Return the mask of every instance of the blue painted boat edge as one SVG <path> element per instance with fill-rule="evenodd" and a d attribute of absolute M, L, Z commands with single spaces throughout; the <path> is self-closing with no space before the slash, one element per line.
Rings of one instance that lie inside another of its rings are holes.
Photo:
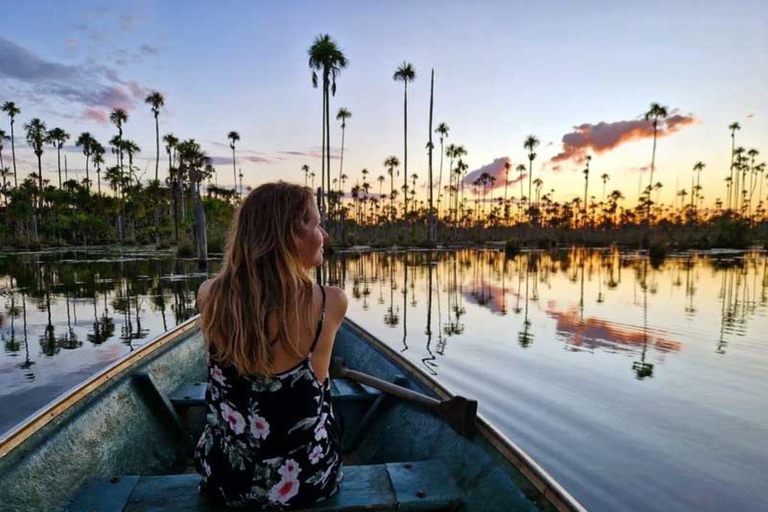
<path fill-rule="evenodd" d="M 577 500 L 528 454 L 517 444 L 491 424 L 482 414 L 478 413 L 477 418 L 477 432 L 488 442 L 511 464 L 517 468 L 555 509 L 562 512 L 588 512 L 586 508 Z M 443 400 L 451 398 L 456 395 L 393 349 L 370 333 L 347 316 L 343 323 L 349 328 L 362 340 L 385 357 L 404 370 L 412 378 Z"/>

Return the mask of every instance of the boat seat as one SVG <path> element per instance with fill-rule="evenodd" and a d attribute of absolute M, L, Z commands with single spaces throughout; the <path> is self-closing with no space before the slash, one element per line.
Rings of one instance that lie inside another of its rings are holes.
<path fill-rule="evenodd" d="M 331 379 L 331 391 L 334 403 L 361 402 L 366 403 L 371 402 L 382 393 L 378 390 L 373 388 L 347 379 Z M 207 382 L 184 383 L 169 396 L 170 402 L 177 408 L 193 407 L 205 405 L 205 395 L 207 388 Z"/>
<path fill-rule="evenodd" d="M 337 493 L 330 499 L 300 510 L 347 512 L 357 510 L 393 511 L 398 510 L 456 510 L 459 506 L 460 493 L 448 469 L 441 460 L 344 467 L 344 478 Z M 79 489 L 69 508 L 70 512 L 169 512 L 174 511 L 207 512 L 230 510 L 217 507 L 198 494 L 197 488 L 200 478 L 196 473 L 164 476 L 131 476 L 93 479 Z"/>

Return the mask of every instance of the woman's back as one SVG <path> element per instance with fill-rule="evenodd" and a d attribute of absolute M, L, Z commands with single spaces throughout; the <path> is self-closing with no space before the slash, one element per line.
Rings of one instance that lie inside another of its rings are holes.
<path fill-rule="evenodd" d="M 230 230 L 221 273 L 201 287 L 198 297 L 202 329 L 208 349 L 207 425 L 195 451 L 196 466 L 202 477 L 201 490 L 217 502 L 225 505 L 278 508 L 306 505 L 333 495 L 342 476 L 339 432 L 334 418 L 327 376 L 334 338 L 346 311 L 346 295 L 339 289 L 313 286 L 309 270 L 322 265 L 324 240 L 328 239 L 310 188 L 280 182 L 261 185 L 248 194 L 238 209 Z"/>
<path fill-rule="evenodd" d="M 326 319 L 327 302 L 325 288 L 318 287 L 321 298 L 319 319 L 306 357 L 285 370 L 280 368 L 291 362 L 288 356 L 274 357 L 276 371 L 269 377 L 240 375 L 232 365 L 217 363 L 215 349 L 209 352 L 207 405 L 208 409 L 208 423 L 197 446 L 195 456 L 197 467 L 203 478 L 201 490 L 217 502 L 231 506 L 243 505 L 273 507 L 283 505 L 293 506 L 310 503 L 332 496 L 341 478 L 340 434 L 332 408 L 327 364 L 316 359 L 329 359 L 332 337 L 338 327 L 339 290 L 331 289 L 333 306 L 330 318 Z M 322 372 L 323 380 L 319 379 L 316 371 Z M 279 353 L 279 343 L 274 350 Z M 312 363 L 320 363 L 317 369 Z"/>

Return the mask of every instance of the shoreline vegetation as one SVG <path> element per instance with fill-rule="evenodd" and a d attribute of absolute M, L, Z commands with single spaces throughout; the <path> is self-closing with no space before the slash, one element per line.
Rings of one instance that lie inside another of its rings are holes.
<path fill-rule="evenodd" d="M 335 98 L 341 73 L 351 63 L 328 33 L 317 36 L 307 51 L 312 86 L 322 90 L 323 119 L 320 182 L 316 187 L 314 171 L 307 163 L 286 179 L 317 189 L 318 210 L 330 235 L 329 250 L 360 246 L 379 248 L 396 246 L 427 247 L 501 242 L 509 253 L 526 248 L 551 248 L 568 245 L 639 247 L 659 256 L 674 250 L 765 247 L 768 242 L 768 219 L 763 184 L 766 165 L 757 161 L 760 151 L 736 145 L 739 122 L 730 124 L 730 168 L 722 172 L 724 189 L 707 191 L 713 205 L 706 207 L 700 177 L 707 164 L 692 161 L 690 189 L 677 188 L 672 205 L 660 202 L 661 181 L 654 181 L 658 132 L 674 119 L 674 111 L 654 101 L 643 115 L 643 128 L 653 136 L 647 185 L 638 184 L 639 198 L 632 205 L 620 190 L 607 187 L 612 175 L 591 169 L 591 154 L 576 163 L 583 165 L 584 187 L 569 200 L 555 200 L 555 179 L 545 187 L 543 173 L 534 178 L 539 138 L 529 134 L 520 145 L 527 157 L 515 167 L 507 157 L 498 169 L 468 177 L 467 150 L 462 144 L 448 143 L 450 128 L 444 121 L 433 126 L 434 69 L 430 81 L 429 139 L 426 143 L 427 167 L 408 171 L 408 86 L 418 83 L 416 68 L 405 60 L 394 70 L 393 81 L 403 85 L 403 158 L 393 155 L 381 159 L 378 176 L 363 168 L 354 181 L 343 171 L 345 136 L 353 112 L 343 107 L 335 115 L 342 145 L 337 168 L 331 166 L 331 100 Z M 232 153 L 232 169 L 217 169 L 195 138 L 183 140 L 170 133 L 160 135 L 160 117 L 166 97 L 154 90 L 144 98 L 152 115 L 155 135 L 154 178 L 147 181 L 133 161 L 142 149 L 128 137 L 130 114 L 118 106 L 108 115 L 116 134 L 104 145 L 88 132 L 80 133 L 73 147 L 65 145 L 72 135 L 35 117 L 21 126 L 23 138 L 37 159 L 30 170 L 17 166 L 16 151 L 19 135 L 16 123 L 23 110 L 13 102 L 0 98 L 0 111 L 8 117 L 10 130 L 0 129 L 0 248 L 21 250 L 102 245 L 174 247 L 180 257 L 195 257 L 205 266 L 209 253 L 222 253 L 233 214 L 250 187 L 243 188 L 243 174 L 236 161 L 240 134 L 232 130 L 225 136 Z M 67 160 L 76 149 L 83 152 L 85 179 L 69 178 Z M 167 178 L 160 180 L 161 157 L 167 165 Z M 219 173 L 223 179 L 233 178 L 233 185 L 219 186 Z M 11 148 L 10 166 L 2 150 Z M 426 188 L 425 198 L 414 193 Z"/>

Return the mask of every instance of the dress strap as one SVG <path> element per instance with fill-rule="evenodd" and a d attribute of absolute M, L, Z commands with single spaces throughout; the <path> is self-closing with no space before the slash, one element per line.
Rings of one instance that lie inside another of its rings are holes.
<path fill-rule="evenodd" d="M 322 330 L 325 314 L 326 294 L 323 286 L 320 284 L 320 288 L 322 296 L 322 306 L 321 315 L 317 325 L 316 331 L 313 342 L 310 349 L 310 354 L 312 354 L 315 348 L 320 336 Z"/>

